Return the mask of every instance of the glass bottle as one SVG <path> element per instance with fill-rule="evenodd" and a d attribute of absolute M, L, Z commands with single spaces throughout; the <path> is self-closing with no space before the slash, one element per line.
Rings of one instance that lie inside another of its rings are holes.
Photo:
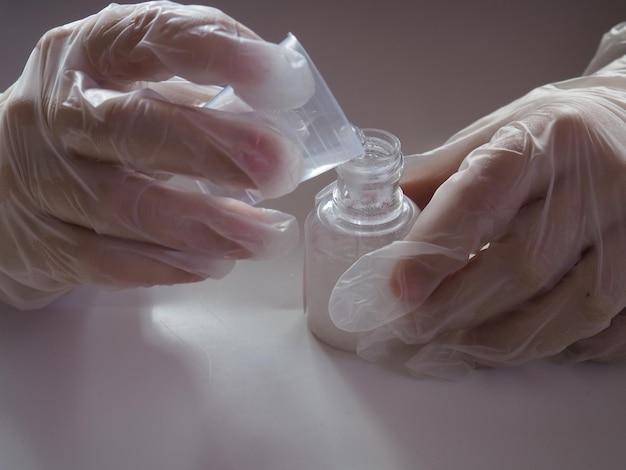
<path fill-rule="evenodd" d="M 328 313 L 329 297 L 338 278 L 361 256 L 406 236 L 415 221 L 419 211 L 415 204 L 402 193 L 399 182 L 404 167 L 399 138 L 385 131 L 374 129 L 362 129 L 364 153 L 337 167 L 337 180 L 323 189 L 316 195 L 314 208 L 306 220 L 304 230 L 305 249 L 304 272 L 304 306 L 308 327 L 319 339 L 332 346 L 352 352 L 356 351 L 356 334 L 343 331 L 334 325 Z"/>

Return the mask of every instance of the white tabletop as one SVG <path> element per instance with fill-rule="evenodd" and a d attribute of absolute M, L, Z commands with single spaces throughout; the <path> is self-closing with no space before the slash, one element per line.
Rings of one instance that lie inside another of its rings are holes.
<path fill-rule="evenodd" d="M 508 370 L 486 371 L 470 381 L 448 382 L 415 379 L 385 370 L 320 344 L 306 330 L 301 304 L 301 250 L 279 260 L 240 263 L 226 279 L 184 286 L 113 292 L 82 288 L 39 312 L 18 312 L 0 305 L 0 469 L 14 470 L 322 470 L 588 470 L 626 469 L 626 365 L 558 366 L 540 363 Z M 402 0 L 379 2 L 218 0 L 202 2 L 217 5 L 271 40 L 279 40 L 290 30 L 300 38 L 350 117 L 359 126 L 384 128 L 399 135 L 407 153 L 427 149 L 478 117 L 545 82 L 569 77 L 583 70 L 604 30 L 623 19 L 623 3 L 610 0 L 536 2 L 409 2 Z M 26 0 L 4 3 L 0 17 L 0 56 L 3 61 L 2 86 L 15 80 L 29 50 L 44 30 L 100 9 L 105 0 Z M 296 195 L 275 204 L 302 217 L 310 206 L 317 181 L 298 190 Z"/>
<path fill-rule="evenodd" d="M 540 363 L 509 370 L 486 371 L 472 380 L 451 383 L 432 380 L 418 380 L 385 370 L 319 343 L 306 329 L 301 306 L 301 250 L 280 260 L 241 263 L 228 278 L 193 285 L 110 293 L 84 288 L 41 311 L 25 313 L 3 308 L 0 317 L 0 469 L 57 470 L 170 469 L 298 469 L 497 470 L 506 469 L 623 469 L 626 461 L 626 367 L 598 365 L 557 366 Z"/>

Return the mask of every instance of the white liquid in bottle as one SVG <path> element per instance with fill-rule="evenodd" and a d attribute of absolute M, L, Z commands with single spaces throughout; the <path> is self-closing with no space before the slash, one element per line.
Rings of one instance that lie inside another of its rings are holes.
<path fill-rule="evenodd" d="M 332 346 L 351 352 L 356 351 L 357 334 L 342 331 L 333 324 L 328 312 L 329 297 L 338 278 L 361 256 L 405 237 L 415 221 L 419 210 L 402 192 L 398 184 L 404 165 L 399 140 L 391 134 L 381 130 L 363 129 L 364 153 L 337 167 L 337 180 L 318 193 L 315 202 L 315 207 L 305 222 L 304 304 L 308 327 L 319 339 Z"/>

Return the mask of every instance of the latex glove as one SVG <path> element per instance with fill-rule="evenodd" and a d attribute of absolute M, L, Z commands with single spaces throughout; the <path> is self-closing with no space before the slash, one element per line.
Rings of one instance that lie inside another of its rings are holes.
<path fill-rule="evenodd" d="M 302 159 L 292 145 L 273 130 L 241 116 L 193 106 L 205 102 L 220 89 L 208 85 L 230 83 L 251 105 L 278 108 L 301 105 L 312 93 L 312 80 L 305 61 L 300 55 L 261 40 L 256 34 L 217 10 L 201 6 L 184 6 L 168 2 L 151 2 L 134 5 L 112 5 L 92 17 L 49 31 L 37 44 L 20 79 L 0 98 L 0 300 L 22 308 L 40 307 L 79 284 L 118 288 L 187 282 L 226 275 L 237 259 L 280 255 L 297 241 L 297 225 L 293 217 L 274 211 L 251 207 L 239 202 L 173 188 L 165 181 L 169 175 L 185 175 L 228 187 L 259 189 L 265 197 L 276 197 L 294 189 L 300 177 Z"/>
<path fill-rule="evenodd" d="M 330 300 L 330 316 L 341 329 L 360 333 L 357 352 L 368 359 L 392 362 L 401 358 L 413 374 L 453 378 L 465 376 L 477 367 L 509 366 L 561 354 L 573 359 L 617 360 L 626 357 L 626 99 L 626 22 L 607 34 L 592 65 L 603 68 L 587 76 L 542 87 L 468 127 L 442 147 L 408 162 L 403 185 L 406 192 L 425 208 L 407 238 L 358 260 L 336 285 Z"/>

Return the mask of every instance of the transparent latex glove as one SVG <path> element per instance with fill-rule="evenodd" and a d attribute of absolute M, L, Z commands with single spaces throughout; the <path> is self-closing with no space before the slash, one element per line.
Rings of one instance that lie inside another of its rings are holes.
<path fill-rule="evenodd" d="M 174 174 L 209 180 L 213 184 L 259 189 L 265 197 L 276 197 L 294 189 L 300 177 L 302 158 L 281 135 L 245 117 L 198 107 L 220 90 L 213 84 L 232 83 L 239 95 L 256 106 L 284 107 L 301 105 L 313 92 L 309 68 L 302 56 L 261 40 L 254 33 L 216 9 L 200 6 L 185 6 L 168 2 L 151 2 L 134 5 L 112 5 L 94 16 L 50 31 L 39 41 L 18 81 L 0 97 L 0 300 L 22 308 L 40 307 L 79 284 L 116 288 L 181 283 L 226 275 L 237 259 L 275 256 L 296 243 L 298 226 L 292 216 L 177 188 L 166 180 Z"/>
<path fill-rule="evenodd" d="M 476 368 L 517 365 L 537 358 L 564 357 L 574 360 L 610 361 L 626 357 L 626 71 L 626 23 L 607 34 L 595 60 L 601 70 L 590 69 L 587 76 L 538 88 L 519 100 L 474 123 L 437 150 L 408 159 L 402 188 L 424 209 L 406 240 L 391 245 L 358 260 L 336 285 L 330 300 L 331 317 L 340 328 L 359 333 L 358 351 L 361 356 L 380 362 L 402 360 L 413 374 L 452 378 L 464 377 Z"/>

